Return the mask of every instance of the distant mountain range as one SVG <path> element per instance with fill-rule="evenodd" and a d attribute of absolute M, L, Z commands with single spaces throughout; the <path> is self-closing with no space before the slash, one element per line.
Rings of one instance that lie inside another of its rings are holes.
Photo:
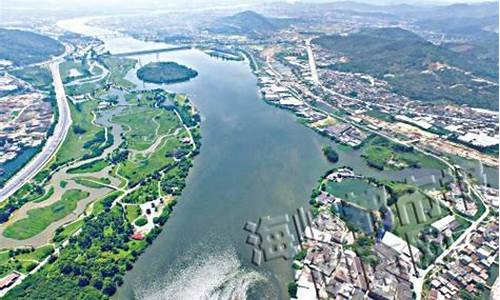
<path fill-rule="evenodd" d="M 420 6 L 407 4 L 379 5 L 375 5 L 361 2 L 351 1 L 337 1 L 318 5 L 329 9 L 346 10 L 364 12 L 382 12 L 401 16 L 417 18 L 437 18 L 460 17 L 464 17 L 473 16 L 479 18 L 495 15 L 498 15 L 498 2 L 486 2 L 469 4 L 465 3 L 461 3 L 448 5 L 424 5 Z"/>
<path fill-rule="evenodd" d="M 419 100 L 428 101 L 448 101 L 478 107 L 493 109 L 498 109 L 498 86 L 481 84 L 473 80 L 467 72 L 497 82 L 498 72 L 498 59 L 495 64 L 488 59 L 478 56 L 475 52 L 459 51 L 453 51 L 447 47 L 434 45 L 412 32 L 398 28 L 369 28 L 347 36 L 333 35 L 326 35 L 313 40 L 313 43 L 332 51 L 336 54 L 348 57 L 348 63 L 331 64 L 330 68 L 342 71 L 367 73 L 379 78 L 387 80 L 391 85 L 394 92 Z"/>

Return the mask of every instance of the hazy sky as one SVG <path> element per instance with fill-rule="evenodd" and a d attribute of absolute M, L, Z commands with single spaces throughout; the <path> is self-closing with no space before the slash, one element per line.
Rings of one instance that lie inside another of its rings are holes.
<path fill-rule="evenodd" d="M 18 6 L 26 8 L 33 7 L 52 9 L 57 8 L 97 7 L 155 7 L 166 7 L 170 6 L 174 7 L 191 6 L 191 7 L 216 5 L 226 4 L 251 3 L 266 3 L 279 1 L 284 2 L 298 2 L 298 0 L 210 0 L 103 0 L 17 0 L 0 0 L 0 7 L 9 7 Z M 427 3 L 446 4 L 460 2 L 484 2 L 485 0 L 409 0 L 352 0 L 355 1 L 373 4 L 386 4 L 405 3 L 418 4 L 423 2 Z M 300 0 L 300 2 L 336 2 L 333 0 Z"/>

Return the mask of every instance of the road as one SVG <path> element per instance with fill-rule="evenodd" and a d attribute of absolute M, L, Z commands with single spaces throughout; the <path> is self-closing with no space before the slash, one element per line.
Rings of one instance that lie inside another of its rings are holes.
<path fill-rule="evenodd" d="M 59 64 L 64 61 L 61 59 L 57 59 L 49 62 L 49 66 L 53 79 L 53 83 L 56 95 L 57 104 L 59 113 L 59 118 L 52 135 L 47 140 L 42 150 L 22 169 L 9 180 L 0 191 L 0 202 L 4 201 L 26 183 L 36 175 L 53 156 L 62 143 L 72 122 L 68 103 L 59 70 Z"/>
<path fill-rule="evenodd" d="M 306 41 L 306 45 L 308 56 L 309 63 L 311 74 L 312 79 L 315 84 L 320 84 L 319 77 L 317 71 L 315 60 L 311 45 L 311 39 L 307 39 Z"/>
<path fill-rule="evenodd" d="M 454 241 L 452 245 L 443 252 L 432 264 L 428 266 L 425 270 L 421 271 L 418 278 L 414 277 L 412 281 L 414 285 L 414 290 L 417 296 L 415 300 L 420 300 L 422 291 L 423 285 L 428 274 L 433 270 L 453 251 L 465 246 L 469 243 L 470 235 L 489 214 L 490 210 L 489 206 L 485 203 L 483 198 L 480 192 L 479 193 L 473 184 L 467 180 L 466 182 L 470 185 L 471 190 L 478 198 L 485 207 L 485 212 L 475 221 L 470 225 L 462 235 L 460 235 L 458 239 Z"/>
<path fill-rule="evenodd" d="M 469 242 L 470 235 L 489 214 L 490 210 L 489 206 L 486 204 L 482 195 L 477 189 L 473 182 L 472 182 L 464 175 L 465 181 L 469 186 L 471 192 L 477 197 L 486 208 L 484 213 L 466 229 L 466 231 L 449 247 L 430 265 L 424 270 L 418 270 L 418 277 L 412 277 L 411 280 L 414 285 L 414 291 L 416 294 L 416 300 L 420 300 L 423 286 L 426 276 L 432 271 L 453 251 L 465 245 Z M 332 114 L 312 106 L 305 101 L 301 101 L 309 108 L 318 111 L 366 131 L 383 137 L 397 144 L 405 144 L 403 142 L 360 124 L 337 115 Z M 417 151 L 434 158 L 446 164 L 451 170 L 455 170 L 455 166 L 442 157 L 416 146 L 412 147 Z M 347 98 L 358 101 L 360 100 L 344 96 L 324 86 L 318 81 L 319 86 L 325 91 L 341 98 Z M 313 53 L 307 40 L 306 44 L 308 51 L 311 73 L 313 73 L 313 67 L 311 64 L 311 57 L 314 63 Z M 273 73 L 280 75 L 279 73 L 273 69 L 270 60 L 267 61 L 268 66 Z M 328 105 L 330 105 L 319 97 L 313 94 L 317 101 Z M 284 85 L 286 87 L 290 89 L 290 86 Z M 294 94 L 292 90 L 288 90 L 293 94 Z"/>

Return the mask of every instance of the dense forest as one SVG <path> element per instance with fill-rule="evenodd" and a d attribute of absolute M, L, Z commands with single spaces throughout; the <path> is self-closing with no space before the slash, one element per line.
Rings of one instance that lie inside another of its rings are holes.
<path fill-rule="evenodd" d="M 149 63 L 138 70 L 137 73 L 138 78 L 144 81 L 149 82 L 160 84 L 165 84 L 181 82 L 186 81 L 197 76 L 199 74 L 194 70 L 183 65 L 178 64 L 174 62 L 158 62 L 156 63 Z"/>
<path fill-rule="evenodd" d="M 0 59 L 8 60 L 19 66 L 41 62 L 49 59 L 50 57 L 59 55 L 64 52 L 64 46 L 54 39 L 36 33 L 19 30 L 9 30 L 0 28 Z"/>

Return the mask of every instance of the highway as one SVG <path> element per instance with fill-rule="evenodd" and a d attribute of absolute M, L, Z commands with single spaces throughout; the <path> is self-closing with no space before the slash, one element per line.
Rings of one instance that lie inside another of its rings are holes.
<path fill-rule="evenodd" d="M 52 75 L 59 114 L 58 122 L 55 127 L 52 135 L 47 140 L 42 150 L 30 161 L 1 188 L 0 193 L 0 202 L 4 201 L 26 183 L 36 175 L 53 156 L 66 136 L 72 121 L 69 107 L 59 70 L 59 65 L 64 60 L 59 58 L 52 61 L 48 64 Z"/>
<path fill-rule="evenodd" d="M 319 77 L 317 71 L 315 60 L 311 45 L 311 39 L 307 39 L 306 42 L 306 46 L 308 55 L 308 59 L 310 68 L 311 74 L 312 79 L 315 84 L 320 84 Z"/>

